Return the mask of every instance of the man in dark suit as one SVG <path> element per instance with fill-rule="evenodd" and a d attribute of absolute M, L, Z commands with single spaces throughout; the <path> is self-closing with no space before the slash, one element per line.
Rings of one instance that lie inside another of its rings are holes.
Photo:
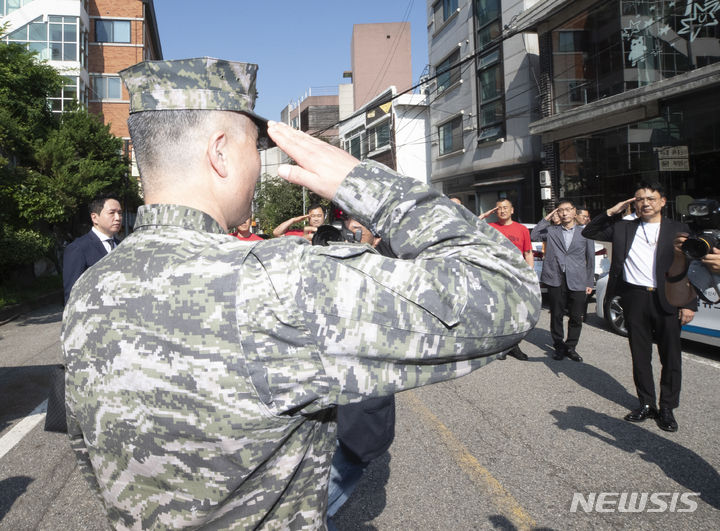
<path fill-rule="evenodd" d="M 110 252 L 119 242 L 116 237 L 121 228 L 122 218 L 122 210 L 119 200 L 113 196 L 103 195 L 95 198 L 89 205 L 90 216 L 93 225 L 90 231 L 84 235 L 76 239 L 65 248 L 63 259 L 63 282 L 65 303 L 68 300 L 72 287 L 82 273 Z"/>
<path fill-rule="evenodd" d="M 554 359 L 561 360 L 566 356 L 574 361 L 581 362 L 582 358 L 576 350 L 581 331 L 587 295 L 591 293 L 594 281 L 594 243 L 581 235 L 582 226 L 576 224 L 576 210 L 572 201 L 561 198 L 556 209 L 551 212 L 534 227 L 531 233 L 532 240 L 545 242 L 545 257 L 540 281 L 547 286 L 551 317 L 551 333 L 555 350 Z M 565 310 L 569 316 L 567 337 L 564 341 L 563 322 Z M 560 219 L 560 225 L 551 225 L 551 220 L 557 214 Z"/>
<path fill-rule="evenodd" d="M 659 427 L 666 431 L 677 431 L 678 427 L 672 410 L 678 407 L 681 383 L 680 326 L 691 321 L 697 308 L 696 299 L 682 309 L 670 304 L 665 295 L 665 278 L 673 260 L 673 240 L 677 232 L 689 233 L 687 225 L 662 216 L 662 210 L 666 203 L 665 190 L 657 183 L 641 183 L 637 187 L 633 198 L 621 202 L 594 218 L 582 232 L 588 238 L 612 242 L 612 257 L 606 299 L 620 294 L 627 328 L 633 366 L 633 375 L 640 406 L 625 416 L 625 421 L 640 422 L 648 418 L 655 418 Z M 652 341 L 657 343 L 661 366 L 659 413 L 656 407 L 656 397 L 652 369 Z M 632 220 L 622 220 L 622 213 L 629 204 L 634 204 L 638 217 Z"/>

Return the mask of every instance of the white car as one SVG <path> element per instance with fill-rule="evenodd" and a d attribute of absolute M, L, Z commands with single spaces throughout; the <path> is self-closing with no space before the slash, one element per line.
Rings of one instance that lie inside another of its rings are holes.
<path fill-rule="evenodd" d="M 690 340 L 720 347 L 720 303 L 710 304 L 700 300 L 698 305 L 698 309 L 692 321 L 681 328 L 681 337 Z M 610 300 L 606 300 L 607 285 L 609 276 L 605 275 L 596 282 L 596 315 L 605 320 L 611 330 L 626 337 L 627 333 L 620 297 L 616 295 Z M 714 294 L 708 293 L 708 298 Z"/>

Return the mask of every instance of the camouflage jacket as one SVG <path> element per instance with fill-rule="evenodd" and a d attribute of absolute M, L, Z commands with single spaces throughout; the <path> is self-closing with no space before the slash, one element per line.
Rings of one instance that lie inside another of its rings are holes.
<path fill-rule="evenodd" d="M 412 178 L 402 177 L 376 163 L 362 163 L 345 178 L 333 201 L 388 242 L 399 259 L 386 258 L 359 244 L 315 246 L 298 237 L 247 243 L 231 237 L 208 214 L 177 205 L 142 206 L 133 233 L 77 281 L 64 312 L 62 339 L 65 360 L 69 436 L 90 481 L 101 495 L 113 526 L 118 528 L 323 529 L 328 475 L 336 434 L 330 406 L 391 393 L 468 374 L 520 340 L 536 323 L 541 303 L 536 277 L 512 244 L 492 227 Z"/>

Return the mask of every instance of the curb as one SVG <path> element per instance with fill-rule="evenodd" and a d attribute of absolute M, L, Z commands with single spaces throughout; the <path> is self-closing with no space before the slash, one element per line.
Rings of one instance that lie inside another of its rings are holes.
<path fill-rule="evenodd" d="M 63 304 L 63 297 L 64 295 L 62 290 L 57 290 L 41 296 L 35 299 L 21 303 L 13 305 L 0 309 L 0 326 L 15 319 L 19 316 L 41 307 L 53 304 Z"/>

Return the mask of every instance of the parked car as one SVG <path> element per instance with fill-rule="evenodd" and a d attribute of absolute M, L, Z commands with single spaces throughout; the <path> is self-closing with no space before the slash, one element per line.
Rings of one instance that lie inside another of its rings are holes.
<path fill-rule="evenodd" d="M 607 249 L 599 242 L 595 242 L 595 263 L 594 278 L 596 282 L 601 276 L 606 275 L 609 271 L 610 265 L 610 261 L 608 257 Z M 532 244 L 534 260 L 534 268 L 539 280 L 541 276 L 544 257 L 543 242 L 539 241 L 533 241 Z M 530 232 L 537 225 L 533 223 L 522 223 Z M 546 292 L 546 287 L 541 282 L 541 291 Z"/>
<path fill-rule="evenodd" d="M 687 339 L 715 346 L 720 346 L 720 302 L 712 304 L 699 300 L 699 306 L 693 320 L 681 328 L 681 337 Z M 605 275 L 596 282 L 596 315 L 605 320 L 608 326 L 612 331 L 621 335 L 628 336 L 620 297 L 616 295 L 609 300 L 606 299 L 607 285 L 609 276 Z M 707 293 L 708 297 L 717 296 L 713 293 Z"/>

